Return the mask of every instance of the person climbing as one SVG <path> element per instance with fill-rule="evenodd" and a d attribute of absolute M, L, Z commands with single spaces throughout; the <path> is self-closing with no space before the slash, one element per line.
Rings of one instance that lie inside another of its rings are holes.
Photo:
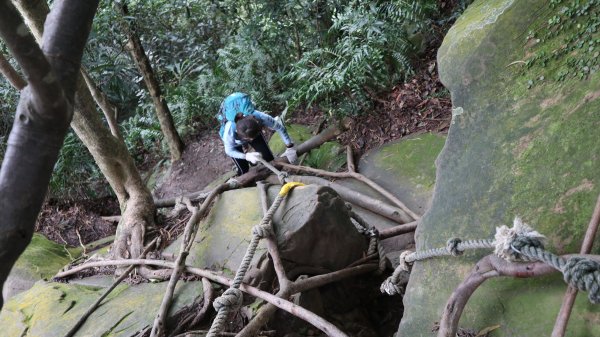
<path fill-rule="evenodd" d="M 249 163 L 256 164 L 261 158 L 268 162 L 272 161 L 274 157 L 263 136 L 262 131 L 262 127 L 267 127 L 275 131 L 277 131 L 287 148 L 282 155 L 286 157 L 290 163 L 295 164 L 297 160 L 297 153 L 294 144 L 285 127 L 279 118 L 274 118 L 267 114 L 256 110 L 248 94 L 238 92 L 230 95 L 223 101 L 218 116 L 221 123 L 219 133 L 224 145 L 225 152 L 234 162 L 236 166 L 238 176 L 248 172 L 249 168 Z M 244 153 L 244 149 L 249 145 L 256 151 Z"/>

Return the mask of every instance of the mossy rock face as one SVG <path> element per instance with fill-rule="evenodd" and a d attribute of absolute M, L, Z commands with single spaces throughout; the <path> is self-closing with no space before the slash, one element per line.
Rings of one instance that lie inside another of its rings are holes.
<path fill-rule="evenodd" d="M 379 148 L 370 151 L 361 158 L 359 169 L 361 173 L 387 189 L 412 210 L 418 214 L 423 214 L 426 210 L 432 196 L 435 182 L 435 160 L 443 147 L 446 136 L 428 133 L 424 133 L 406 138 L 384 145 Z"/>
<path fill-rule="evenodd" d="M 221 194 L 217 199 L 207 217 L 201 222 L 192 247 L 185 263 L 200 268 L 206 268 L 214 270 L 224 270 L 230 277 L 239 266 L 243 258 L 252 235 L 252 228 L 259 223 L 262 218 L 262 211 L 260 207 L 260 198 L 258 189 L 254 187 L 227 191 Z M 168 252 L 178 254 L 180 250 L 181 237 L 167 249 Z M 267 250 L 261 241 L 255 254 L 255 259 Z"/>
<path fill-rule="evenodd" d="M 55 275 L 58 271 L 66 265 L 71 262 L 71 258 L 79 257 L 80 249 L 65 248 L 67 247 L 57 244 L 49 240 L 42 235 L 38 233 L 34 234 L 30 243 L 14 265 L 5 283 L 2 293 L 5 300 L 21 292 L 29 289 L 38 281 L 44 279 L 48 279 Z"/>
<path fill-rule="evenodd" d="M 0 324 L 3 336 L 26 336 L 45 337 L 64 336 L 105 290 L 105 288 L 59 283 L 48 283 L 40 280 L 33 288 L 14 297 L 6 302 L 0 314 Z M 151 325 L 161 303 L 168 281 L 158 284 L 142 284 L 131 286 L 123 284 L 114 289 L 111 293 L 86 321 L 78 331 L 77 336 L 136 336 L 137 332 Z M 175 290 L 173 302 L 169 314 L 171 315 L 185 305 L 189 305 L 198 294 L 202 294 L 202 282 L 179 282 Z"/>
<path fill-rule="evenodd" d="M 323 144 L 318 148 L 311 151 L 306 157 L 302 165 L 310 166 L 316 168 L 332 171 L 337 171 L 346 164 L 346 157 L 344 148 L 338 143 L 334 141 L 330 141 Z M 289 125 L 287 128 L 288 133 L 294 141 L 296 145 L 298 145 L 311 138 L 313 133 L 306 126 L 300 125 Z M 282 154 L 285 150 L 285 146 L 280 137 L 276 134 L 274 134 L 269 141 L 269 145 L 275 155 Z"/>
<path fill-rule="evenodd" d="M 583 78 L 569 78 L 562 80 L 547 80 L 532 87 L 528 79 L 541 77 L 540 67 L 524 67 L 530 57 L 550 43 L 570 39 L 571 30 L 557 30 L 557 37 L 540 41 L 533 47 L 527 38 L 529 31 L 540 27 L 559 14 L 563 6 L 549 7 L 547 1 L 538 0 L 526 1 L 503 0 L 499 1 L 477 1 L 470 6 L 449 31 L 438 53 L 441 80 L 450 89 L 454 106 L 452 123 L 445 146 L 437 160 L 437 178 L 431 207 L 422 219 L 416 234 L 418 250 L 444 247 L 448 238 L 457 237 L 467 239 L 493 238 L 497 226 L 511 225 L 515 216 L 519 216 L 536 230 L 547 236 L 546 248 L 553 253 L 561 254 L 578 252 L 600 189 L 600 138 L 597 133 L 600 123 L 600 77 L 597 72 Z M 469 301 L 460 323 L 461 327 L 479 330 L 499 324 L 500 328 L 493 332 L 494 336 L 550 336 L 566 287 L 560 274 L 538 279 L 497 279 L 484 283 Z M 415 264 L 404 300 L 405 312 L 398 332 L 399 336 L 432 336 L 431 328 L 440 318 L 450 294 L 468 274 L 477 261 L 490 251 L 474 251 L 457 258 L 437 258 Z M 588 304 L 585 294 L 580 293 L 565 335 L 576 337 L 600 336 L 600 306 Z M 565 63 L 558 59 L 547 67 L 559 66 Z M 592 253 L 599 254 L 600 246 L 596 245 Z"/>

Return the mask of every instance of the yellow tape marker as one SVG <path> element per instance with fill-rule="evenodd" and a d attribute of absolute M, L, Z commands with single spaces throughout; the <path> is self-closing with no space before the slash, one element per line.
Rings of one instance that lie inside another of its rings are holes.
<path fill-rule="evenodd" d="M 279 193 L 279 196 L 285 196 L 294 188 L 298 186 L 302 186 L 306 185 L 300 182 L 288 182 L 290 183 L 286 183 L 281 189 Z"/>

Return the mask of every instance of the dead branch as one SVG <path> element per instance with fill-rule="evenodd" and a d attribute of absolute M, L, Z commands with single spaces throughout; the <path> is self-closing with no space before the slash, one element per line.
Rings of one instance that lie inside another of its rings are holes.
<path fill-rule="evenodd" d="M 405 223 L 420 219 L 420 216 L 415 213 L 411 210 L 402 202 L 392 194 L 379 185 L 363 175 L 354 171 L 342 172 L 331 172 L 319 169 L 308 167 L 298 166 L 285 163 L 277 163 L 281 166 L 289 170 L 300 172 L 306 172 L 321 176 L 333 178 L 352 178 L 360 181 L 366 184 L 381 194 L 402 210 L 407 216 L 404 216 L 405 220 L 401 221 Z M 350 169 L 354 170 L 354 166 Z"/>
<path fill-rule="evenodd" d="M 379 232 L 379 236 L 380 240 L 382 240 L 406 233 L 414 232 L 416 229 L 418 225 L 419 221 L 414 221 L 412 222 L 400 225 L 390 228 L 382 230 Z"/>
<path fill-rule="evenodd" d="M 186 327 L 191 328 L 195 326 L 204 318 L 210 307 L 210 305 L 214 300 L 215 296 L 210 281 L 206 278 L 202 277 L 203 291 L 203 304 L 201 309 L 193 316 L 189 316 L 183 321 L 179 324 L 175 328 L 168 337 L 174 337 L 178 334 Z"/>
<path fill-rule="evenodd" d="M 551 337 L 563 337 L 565 333 L 575 299 L 579 290 L 571 286 L 568 286 L 558 315 L 553 329 Z M 600 195 L 599 195 L 591 218 L 580 250 L 580 254 L 590 254 L 594 240 L 598 231 L 600 220 Z"/>
<path fill-rule="evenodd" d="M 350 123 L 350 119 L 343 119 L 343 120 L 331 126 L 319 134 L 311 138 L 298 146 L 297 148 L 298 156 L 317 147 L 337 136 L 346 130 Z M 262 180 L 268 177 L 271 173 L 268 169 L 262 166 L 256 166 L 251 168 L 247 173 L 235 178 L 239 183 L 240 187 L 248 186 L 259 180 Z M 192 201 L 198 201 L 206 197 L 211 191 L 203 190 L 183 195 Z M 167 198 L 154 201 L 155 206 L 158 208 L 174 206 L 178 197 L 174 198 Z"/>
<path fill-rule="evenodd" d="M 470 274 L 453 292 L 447 302 L 442 316 L 437 337 L 452 337 L 456 336 L 459 321 L 467 302 L 476 289 L 489 278 L 503 276 L 522 278 L 537 277 L 547 275 L 558 271 L 553 267 L 542 262 L 516 263 L 508 262 L 494 255 L 488 255 L 480 260 L 472 270 Z M 585 257 L 600 260 L 600 256 L 595 256 L 585 255 Z M 562 257 L 569 257 L 574 255 L 570 254 Z"/>
<path fill-rule="evenodd" d="M 313 184 L 331 187 L 333 189 L 345 200 L 387 218 L 400 224 L 408 223 L 413 221 L 412 217 L 403 210 L 399 208 L 384 203 L 379 200 L 360 193 L 342 185 L 322 178 L 310 176 L 299 176 L 290 176 L 288 180 L 300 182 L 307 184 Z"/>
<path fill-rule="evenodd" d="M 346 335 L 333 325 L 315 314 L 282 298 L 248 285 L 242 284 L 239 289 L 253 296 L 264 300 L 315 326 L 328 335 L 341 337 Z M 378 268 L 377 264 L 371 264 L 353 267 L 303 280 L 296 282 L 294 290 L 304 291 L 321 286 L 347 278 L 370 272 Z M 160 260 L 144 259 L 125 259 L 121 260 L 111 260 L 90 262 L 76 267 L 70 270 L 58 273 L 54 278 L 63 278 L 89 268 L 104 266 L 128 266 L 133 265 L 156 266 L 171 269 L 175 267 L 175 263 Z M 233 283 L 233 280 L 205 269 L 186 266 L 184 271 L 199 276 L 224 285 L 229 286 Z"/>
<path fill-rule="evenodd" d="M 214 189 L 211 193 L 205 200 L 199 210 L 191 204 L 190 200 L 184 200 L 192 215 L 185 228 L 181 245 L 180 253 L 176 261 L 176 266 L 173 270 L 164 296 L 161 305 L 154 321 L 153 327 L 151 331 L 151 337 L 164 335 L 166 317 L 170 306 L 175 287 L 184 268 L 186 260 L 192 245 L 193 241 L 198 229 L 198 224 L 200 220 L 207 212 L 211 203 L 228 185 L 224 184 Z"/>
<path fill-rule="evenodd" d="M 64 336 L 66 337 L 71 337 L 75 335 L 75 334 L 87 319 L 97 308 L 100 304 L 124 279 L 128 277 L 131 272 L 135 269 L 136 265 L 132 265 L 127 268 L 125 272 L 116 280 L 113 283 L 96 301 L 83 315 L 77 322 L 73 328 Z M 158 240 L 156 237 L 152 242 L 148 244 L 142 253 L 140 258 L 144 258 L 147 253 L 154 247 Z"/>

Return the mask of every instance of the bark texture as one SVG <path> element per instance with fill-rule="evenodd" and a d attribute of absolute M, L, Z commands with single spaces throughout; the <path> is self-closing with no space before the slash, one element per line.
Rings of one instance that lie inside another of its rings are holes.
<path fill-rule="evenodd" d="M 126 48 L 130 53 L 135 63 L 143 77 L 146 86 L 152 98 L 161 129 L 169 147 L 172 161 L 180 159 L 184 148 L 184 144 L 176 130 L 172 116 L 166 101 L 162 94 L 160 86 L 152 67 L 143 47 L 137 32 L 136 26 L 134 22 L 126 22 L 124 18 L 121 25 L 123 30 L 127 37 L 127 41 Z M 121 14 L 125 17 L 129 16 L 128 8 L 126 4 L 117 5 Z"/>
<path fill-rule="evenodd" d="M 154 219 L 155 209 L 150 191 L 146 188 L 132 159 L 123 141 L 113 135 L 103 124 L 97 111 L 91 93 L 80 73 L 78 83 L 74 114 L 71 126 L 75 132 L 90 152 L 118 198 L 122 214 L 112 251 L 115 258 L 129 258 L 139 256 L 143 249 L 143 240 L 146 227 L 154 225 Z M 12 0 L 19 10 L 35 36 L 39 39 L 42 35 L 45 20 L 49 10 L 48 6 L 45 1 Z"/>
<path fill-rule="evenodd" d="M 45 35 L 40 48 L 27 28 L 15 7 L 7 0 L 0 0 L 0 35 L 23 70 L 28 84 L 22 91 L 13 126 L 0 172 L 0 285 L 2 287 L 13 265 L 31 240 L 36 219 L 44 199 L 52 171 L 72 117 L 75 87 L 83 51 L 99 1 L 59 0 L 55 1 L 53 10 L 48 16 Z"/>

